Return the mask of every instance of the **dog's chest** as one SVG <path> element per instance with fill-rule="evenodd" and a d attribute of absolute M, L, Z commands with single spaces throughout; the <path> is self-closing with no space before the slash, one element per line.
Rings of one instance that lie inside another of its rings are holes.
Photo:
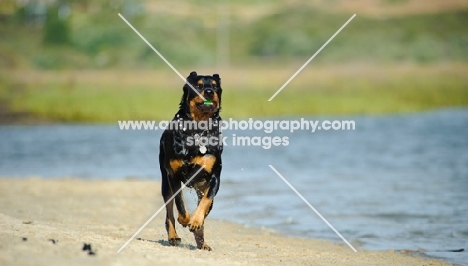
<path fill-rule="evenodd" d="M 212 154 L 221 154 L 223 149 L 222 135 L 220 131 L 217 127 L 209 130 L 197 130 L 181 129 L 174 132 L 173 137 L 173 146 L 175 154 L 179 157 L 184 158 L 188 160 L 195 156 L 200 156 Z"/>

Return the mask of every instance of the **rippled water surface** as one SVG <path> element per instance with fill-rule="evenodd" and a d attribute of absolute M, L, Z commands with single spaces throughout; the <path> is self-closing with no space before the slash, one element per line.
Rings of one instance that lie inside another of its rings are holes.
<path fill-rule="evenodd" d="M 462 265 L 468 262 L 467 252 L 449 252 L 445 250 L 468 248 L 468 109 L 451 109 L 414 114 L 367 117 L 307 117 L 312 120 L 335 119 L 356 121 L 356 131 L 299 131 L 292 133 L 278 131 L 268 134 L 260 131 L 225 131 L 228 142 L 223 155 L 222 184 L 210 217 L 259 227 L 264 226 L 282 233 L 303 237 L 322 238 L 343 242 L 267 165 L 273 165 L 353 246 L 371 249 L 412 249 Z M 69 176 L 87 178 L 116 179 L 135 177 L 160 180 L 158 161 L 158 144 L 161 131 L 120 131 L 117 125 L 0 126 L 0 176 L 17 177 L 40 176 L 48 178 Z M 288 136 L 290 145 L 266 149 L 259 147 L 243 147 L 231 145 L 233 134 L 237 136 Z M 194 193 L 185 193 L 189 199 L 195 199 Z"/>

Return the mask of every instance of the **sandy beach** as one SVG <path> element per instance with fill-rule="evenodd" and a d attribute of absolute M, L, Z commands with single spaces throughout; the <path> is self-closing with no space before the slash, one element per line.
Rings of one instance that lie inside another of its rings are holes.
<path fill-rule="evenodd" d="M 177 224 L 177 231 L 182 240 L 181 246 L 173 247 L 168 245 L 163 222 L 164 210 L 120 253 L 116 252 L 163 204 L 160 194 L 158 182 L 134 180 L 120 181 L 90 181 L 70 178 L 45 180 L 39 178 L 17 179 L 0 178 L 0 265 L 160 265 L 164 263 L 171 265 L 258 265 L 273 265 L 277 264 L 294 265 L 450 265 L 439 260 L 414 257 L 391 250 L 383 251 L 370 251 L 358 249 L 356 254 L 346 245 L 317 240 L 292 238 L 274 233 L 268 230 L 254 229 L 223 221 L 214 221 L 209 217 L 205 224 L 206 240 L 214 250 L 210 252 L 196 249 L 192 233 Z M 90 245 L 90 250 L 82 251 L 85 243 Z"/>

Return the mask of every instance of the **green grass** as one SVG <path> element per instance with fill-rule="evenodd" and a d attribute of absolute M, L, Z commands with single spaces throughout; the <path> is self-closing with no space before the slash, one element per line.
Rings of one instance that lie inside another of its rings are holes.
<path fill-rule="evenodd" d="M 42 69 L 84 69 L 123 68 L 127 69 L 140 68 L 163 69 L 165 65 L 154 53 L 116 14 L 118 11 L 104 6 L 99 12 L 84 12 L 76 6 L 69 22 L 68 41 L 61 45 L 44 43 L 44 28 L 12 21 L 0 24 L 0 69 L 3 63 L 7 67 Z M 330 44 L 314 61 L 330 63 L 357 62 L 387 63 L 398 62 L 410 62 L 428 63 L 454 61 L 465 63 L 468 59 L 468 27 L 468 10 L 456 10 L 435 14 L 418 14 L 378 17 L 359 14 Z M 233 8 L 229 22 L 229 44 L 230 62 L 237 65 L 248 64 L 262 60 L 271 60 L 279 64 L 285 61 L 303 60 L 313 54 L 352 14 L 328 13 L 309 5 L 286 3 L 282 4 L 278 1 L 256 1 L 250 4 L 244 1 L 232 6 L 242 8 L 242 13 Z M 216 65 L 217 21 L 218 15 L 216 9 L 209 17 L 203 12 L 192 12 L 182 15 L 169 13 L 147 14 L 129 20 L 169 61 L 178 66 L 209 66 Z M 251 19 L 246 19 L 243 12 L 269 10 L 273 5 L 278 7 Z"/>
<path fill-rule="evenodd" d="M 400 70 L 395 66 L 374 70 L 365 70 L 355 73 L 347 68 L 341 70 L 327 67 L 315 70 L 322 75 L 331 77 L 321 79 L 311 74 L 301 74 L 270 102 L 267 101 L 282 84 L 273 79 L 267 79 L 269 70 L 262 70 L 254 80 L 240 78 L 244 74 L 255 70 L 234 71 L 235 75 L 225 75 L 224 84 L 222 117 L 229 118 L 326 114 L 382 114 L 400 112 L 411 112 L 443 107 L 468 105 L 468 80 L 465 76 L 467 66 L 458 66 L 425 68 L 416 67 Z M 12 111 L 27 113 L 38 120 L 68 122 L 100 122 L 113 123 L 119 120 L 171 119 L 177 109 L 181 94 L 181 85 L 157 83 L 162 79 L 146 74 L 135 76 L 136 72 L 121 74 L 121 80 L 97 73 L 90 76 L 75 74 L 77 77 L 72 86 L 64 73 L 58 72 L 37 73 L 37 79 L 32 78 L 30 83 L 22 83 L 24 89 L 9 99 Z M 160 75 L 174 78 L 176 84 L 180 83 L 172 72 Z M 256 84 L 252 87 L 244 82 Z"/>
<path fill-rule="evenodd" d="M 207 74 L 219 72 L 223 80 L 223 117 L 246 117 L 324 114 L 378 114 L 418 111 L 442 107 L 468 105 L 468 26 L 468 10 L 462 8 L 438 13 L 417 13 L 394 15 L 373 15 L 361 13 L 271 102 L 267 101 L 273 94 L 351 15 L 344 11 L 327 13 L 325 5 L 312 5 L 286 1 L 243 1 L 230 3 L 229 36 L 230 69 L 217 68 L 216 51 L 218 7 L 213 5 L 213 13 L 195 12 L 201 0 L 183 2 L 175 6 L 147 1 L 148 13 L 127 19 L 182 73 L 188 74 L 192 70 Z M 129 119 L 171 119 L 180 100 L 181 83 L 165 64 L 116 14 L 122 10 L 107 6 L 108 0 L 92 4 L 98 9 L 86 10 L 76 2 L 66 27 L 67 39 L 61 45 L 46 43 L 45 28 L 23 22 L 18 17 L 0 24 L 0 117 L 20 118 L 27 115 L 28 121 L 93 122 L 110 122 Z M 399 6 L 399 0 L 384 0 Z M 330 6 L 331 10 L 342 2 L 338 1 Z"/>

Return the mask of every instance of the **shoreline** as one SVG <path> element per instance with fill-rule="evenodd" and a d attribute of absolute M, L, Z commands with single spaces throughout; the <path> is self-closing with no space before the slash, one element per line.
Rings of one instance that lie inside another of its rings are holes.
<path fill-rule="evenodd" d="M 305 265 L 452 265 L 434 258 L 417 257 L 391 250 L 385 251 L 372 251 L 360 249 L 355 253 L 346 245 L 323 240 L 296 238 L 256 228 L 252 228 L 224 221 L 218 221 L 208 218 L 205 224 L 206 240 L 214 250 L 210 252 L 196 249 L 192 233 L 177 224 L 176 229 L 183 242 L 179 247 L 168 246 L 164 224 L 164 210 L 160 213 L 120 253 L 116 252 L 155 212 L 163 204 L 159 189 L 159 182 L 134 179 L 119 181 L 92 180 L 72 178 L 56 179 L 26 178 L 21 179 L 0 177 L 0 265 L 80 265 L 84 263 L 90 263 L 102 265 L 131 264 L 141 265 L 167 263 L 179 265 L 188 263 L 198 265 L 270 265 L 274 264 Z M 90 250 L 83 251 L 84 243 L 92 245 Z"/>
<path fill-rule="evenodd" d="M 425 111 L 439 108 L 464 107 L 468 106 L 468 80 L 464 77 L 468 67 L 467 63 L 453 63 L 415 64 L 407 62 L 395 64 L 361 64 L 357 63 L 343 64 L 320 64 L 315 67 L 313 77 L 309 75 L 298 75 L 291 87 L 281 92 L 281 98 L 276 101 L 267 102 L 277 87 L 290 77 L 291 73 L 285 65 L 281 68 L 273 67 L 237 66 L 221 73 L 226 91 L 231 91 L 223 100 L 221 116 L 236 118 L 293 115 L 379 115 Z M 182 83 L 171 73 L 164 71 L 105 70 L 101 71 L 75 70 L 64 72 L 53 70 L 10 70 L 7 79 L 0 80 L 0 124 L 21 124 L 74 122 L 75 123 L 114 123 L 119 120 L 163 120 L 172 118 L 177 109 L 181 94 Z M 208 71 L 199 68 L 199 73 Z"/>
<path fill-rule="evenodd" d="M 405 115 L 430 114 L 436 112 L 455 110 L 468 110 L 468 105 L 453 105 L 449 106 L 429 107 L 425 109 L 404 111 L 398 111 L 383 113 L 370 113 L 368 114 L 364 113 L 322 114 L 321 113 L 315 114 L 297 114 L 282 116 L 254 116 L 232 117 L 226 117 L 222 120 L 234 119 L 235 120 L 245 120 L 251 118 L 260 120 L 277 119 L 284 118 L 284 119 L 297 117 L 304 118 L 339 117 L 354 117 L 358 118 L 363 117 L 379 117 L 390 116 Z M 17 112 L 6 112 L 2 113 L 0 109 L 0 126 L 46 126 L 69 125 L 73 126 L 75 125 L 98 126 L 114 126 L 118 124 L 119 119 L 112 122 L 107 121 L 63 121 L 40 117 L 29 116 L 29 114 L 25 114 L 26 119 L 10 119 L 12 118 L 16 118 Z M 135 120 L 130 119 L 125 121 L 171 121 L 167 119 L 157 119 Z M 22 117 L 23 113 L 18 117 Z M 30 178 L 28 177 L 20 177 L 23 178 Z"/>

